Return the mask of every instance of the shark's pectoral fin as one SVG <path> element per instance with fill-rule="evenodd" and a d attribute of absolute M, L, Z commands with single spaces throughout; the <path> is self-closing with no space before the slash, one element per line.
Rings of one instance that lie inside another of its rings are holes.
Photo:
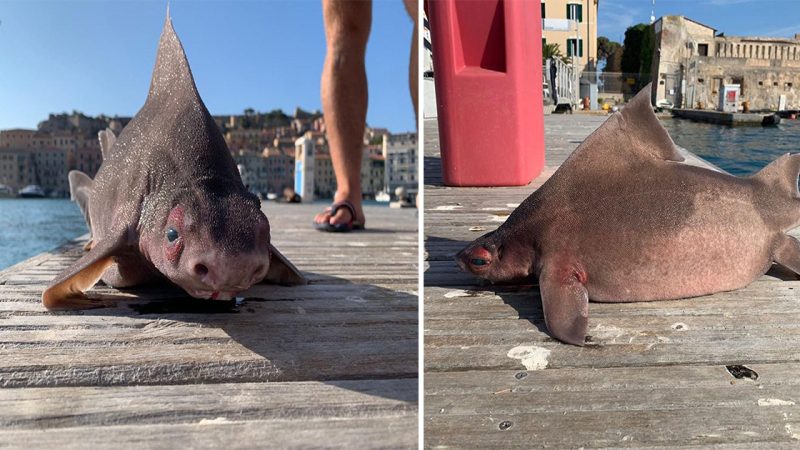
<path fill-rule="evenodd" d="M 563 342 L 580 346 L 584 346 L 588 325 L 588 294 L 586 288 L 579 280 L 577 275 L 573 273 L 545 268 L 540 275 L 539 282 L 545 321 L 550 334 Z"/>
<path fill-rule="evenodd" d="M 101 153 L 103 160 L 107 160 L 111 154 L 111 150 L 113 146 L 116 141 L 116 136 L 110 128 L 98 132 L 98 136 L 100 143 L 101 149 Z"/>
<path fill-rule="evenodd" d="M 307 284 L 307 280 L 293 264 L 273 246 L 270 243 L 270 263 L 268 272 L 264 279 L 265 282 L 286 285 L 298 285 Z"/>
<path fill-rule="evenodd" d="M 98 282 L 109 267 L 115 262 L 114 255 L 121 246 L 122 239 L 117 240 L 102 240 L 96 243 L 90 251 L 61 273 L 48 287 L 42 294 L 42 302 L 47 309 L 82 308 L 94 306 L 88 299 L 84 293 Z"/>
<path fill-rule="evenodd" d="M 799 275 L 800 275 L 800 241 L 793 237 L 788 235 L 782 235 L 778 240 L 773 251 L 773 261 Z"/>
<path fill-rule="evenodd" d="M 73 170 L 69 172 L 68 176 L 70 191 L 70 198 L 77 203 L 83 215 L 91 234 L 92 231 L 90 217 L 89 214 L 89 200 L 94 184 L 93 180 L 86 174 L 77 170 Z"/>

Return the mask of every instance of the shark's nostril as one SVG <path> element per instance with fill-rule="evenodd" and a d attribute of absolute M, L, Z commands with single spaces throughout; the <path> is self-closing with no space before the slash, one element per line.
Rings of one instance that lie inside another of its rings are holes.
<path fill-rule="evenodd" d="M 194 270 L 196 274 L 202 277 L 208 274 L 208 268 L 203 264 L 198 263 L 194 266 Z"/>

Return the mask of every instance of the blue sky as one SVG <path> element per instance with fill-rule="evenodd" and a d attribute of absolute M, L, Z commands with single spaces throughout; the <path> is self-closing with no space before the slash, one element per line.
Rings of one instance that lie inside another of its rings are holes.
<path fill-rule="evenodd" d="M 791 37 L 800 32 L 800 0 L 655 0 L 655 18 L 667 15 L 682 15 L 712 27 L 728 35 Z M 648 23 L 651 12 L 651 0 L 600 0 L 598 15 L 600 22 L 598 26 L 599 34 L 621 43 L 624 37 L 625 28 L 636 23 Z"/>
<path fill-rule="evenodd" d="M 131 116 L 137 112 L 146 98 L 158 40 L 165 16 L 166 1 L 62 1 L 52 2 L 0 0 L 0 129 L 16 127 L 33 128 L 50 113 L 77 110 L 93 115 L 101 114 Z M 200 94 L 212 114 L 240 113 L 248 106 L 262 111 L 279 108 L 291 113 L 297 105 L 308 110 L 321 109 L 319 92 L 320 76 L 325 50 L 320 0 L 268 1 L 171 1 L 170 8 L 174 26 L 185 48 Z M 374 1 L 372 29 L 367 54 L 370 105 L 367 120 L 370 125 L 384 127 L 396 132 L 415 129 L 414 116 L 408 91 L 408 60 L 412 23 L 405 11 L 401 0 Z"/>

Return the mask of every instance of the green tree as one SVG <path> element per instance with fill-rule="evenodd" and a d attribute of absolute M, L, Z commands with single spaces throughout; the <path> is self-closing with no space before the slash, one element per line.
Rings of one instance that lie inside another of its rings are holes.
<path fill-rule="evenodd" d="M 626 30 L 623 45 L 623 50 L 621 58 L 621 66 L 622 72 L 639 75 L 630 87 L 632 93 L 639 90 L 651 80 L 651 66 L 655 40 L 653 27 L 647 24 L 641 23 L 631 26 Z"/>
<path fill-rule="evenodd" d="M 555 59 L 559 59 L 563 62 L 568 64 L 570 62 L 568 58 L 562 54 L 559 45 L 554 43 L 549 44 L 545 44 L 542 49 L 542 62 L 544 66 L 546 60 L 551 58 Z"/>
<path fill-rule="evenodd" d="M 607 58 L 613 54 L 623 46 L 619 43 L 611 40 L 604 36 L 600 36 L 597 40 L 597 52 L 598 60 L 607 60 Z"/>

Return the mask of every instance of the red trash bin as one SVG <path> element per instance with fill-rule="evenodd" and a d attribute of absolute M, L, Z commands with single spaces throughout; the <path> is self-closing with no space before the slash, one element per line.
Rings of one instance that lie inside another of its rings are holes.
<path fill-rule="evenodd" d="M 443 176 L 446 186 L 506 186 L 527 184 L 541 172 L 544 164 L 544 133 L 543 120 L 540 3 L 529 0 L 432 0 L 427 3 L 430 24 Z"/>

